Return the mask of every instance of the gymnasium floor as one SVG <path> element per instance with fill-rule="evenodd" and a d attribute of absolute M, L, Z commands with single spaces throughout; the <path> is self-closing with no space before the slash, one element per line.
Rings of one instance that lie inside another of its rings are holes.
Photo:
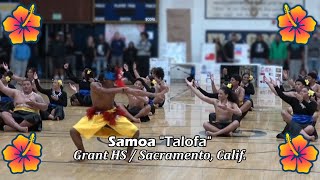
<path fill-rule="evenodd" d="M 43 121 L 43 131 L 37 134 L 37 143 L 42 143 L 42 162 L 38 171 L 15 175 L 11 174 L 1 155 L 0 167 L 0 179 L 6 180 L 13 179 L 20 179 L 44 180 L 55 179 L 78 180 L 95 179 L 120 180 L 125 179 L 136 180 L 151 179 L 158 180 L 197 179 L 280 179 L 320 179 L 320 161 L 315 162 L 311 174 L 303 175 L 297 173 L 283 172 L 279 162 L 278 145 L 285 141 L 274 138 L 285 125 L 281 119 L 280 112 L 283 106 L 279 98 L 275 97 L 266 89 L 257 90 L 257 95 L 253 97 L 255 104 L 255 110 L 249 113 L 241 123 L 240 131 L 236 133 L 234 137 L 218 137 L 208 141 L 207 147 L 182 148 L 172 147 L 166 147 L 159 139 L 159 135 L 173 135 L 178 138 L 183 135 L 190 137 L 197 135 L 204 137 L 203 122 L 207 121 L 209 112 L 213 109 L 211 105 L 202 102 L 193 96 L 184 83 L 171 85 L 171 91 L 168 95 L 168 99 L 163 109 L 158 109 L 150 122 L 135 125 L 140 129 L 142 138 L 157 138 L 157 147 L 149 148 L 137 148 L 163 152 L 185 152 L 200 151 L 211 152 L 214 157 L 213 162 L 203 161 L 143 161 L 137 164 L 129 164 L 123 161 L 95 161 L 75 162 L 72 155 L 76 149 L 69 135 L 69 130 L 85 113 L 86 108 L 76 107 L 66 107 L 66 120 L 58 122 L 50 121 Z M 235 149 L 246 149 L 246 160 L 239 163 L 235 161 L 220 161 L 215 158 L 216 154 L 221 149 L 228 151 Z M 83 142 L 87 152 L 102 152 L 106 150 L 110 151 L 115 148 L 110 148 L 104 143 L 107 139 L 92 138 Z M 17 133 L 1 133 L 0 144 L 1 150 L 15 137 Z M 123 103 L 127 101 L 125 96 L 119 95 L 116 100 Z M 311 144 L 319 148 L 319 140 Z M 320 130 L 318 122 L 316 129 Z M 67 93 L 71 90 L 67 88 Z"/>

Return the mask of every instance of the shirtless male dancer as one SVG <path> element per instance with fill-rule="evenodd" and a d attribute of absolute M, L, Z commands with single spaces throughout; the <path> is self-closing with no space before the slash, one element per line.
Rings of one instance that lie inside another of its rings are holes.
<path fill-rule="evenodd" d="M 118 76 L 115 69 L 111 67 L 107 67 L 109 68 L 99 77 L 99 82 L 91 82 L 91 95 L 93 106 L 87 111 L 87 115 L 82 118 L 78 123 L 71 128 L 70 133 L 72 139 L 77 148 L 83 152 L 85 152 L 82 140 L 81 135 L 88 139 L 94 136 L 104 137 L 113 136 L 124 136 L 130 138 L 139 138 L 139 131 L 137 127 L 133 124 L 125 117 L 124 118 L 124 113 L 119 107 L 115 106 L 114 98 L 117 93 L 125 93 L 130 94 L 136 96 L 151 96 L 155 97 L 163 95 L 150 93 L 135 89 L 131 89 L 127 87 L 115 87 L 114 84 Z M 128 147 L 127 156 L 127 161 L 128 161 L 134 147 Z"/>
<path fill-rule="evenodd" d="M 22 91 L 6 87 L 0 80 L 0 91 L 10 97 L 14 99 L 14 104 L 15 108 L 12 114 L 8 112 L 1 112 L 1 116 L 5 124 L 4 129 L 6 131 L 18 131 L 22 132 L 35 131 L 41 131 L 42 127 L 42 123 L 41 118 L 39 114 L 39 110 L 46 111 L 48 107 L 48 104 L 44 102 L 43 98 L 39 95 L 32 91 L 32 81 L 25 79 L 27 80 L 23 80 L 22 85 L 23 90 Z"/>

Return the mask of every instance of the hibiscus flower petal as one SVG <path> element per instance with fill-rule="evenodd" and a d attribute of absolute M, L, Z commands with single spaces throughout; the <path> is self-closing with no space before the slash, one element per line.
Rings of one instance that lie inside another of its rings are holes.
<path fill-rule="evenodd" d="M 20 29 L 20 24 L 16 19 L 11 17 L 7 17 L 3 23 L 4 31 L 9 32 L 11 32 L 17 30 L 19 27 Z"/>
<path fill-rule="evenodd" d="M 309 172 L 311 167 L 312 167 L 312 163 L 307 160 L 303 159 L 304 158 L 301 158 L 297 159 L 297 172 L 302 173 L 307 173 Z"/>
<path fill-rule="evenodd" d="M 27 158 L 24 158 L 24 162 L 25 170 L 28 171 L 36 171 L 38 168 L 41 161 L 39 159 L 32 156 L 27 156 Z"/>
<path fill-rule="evenodd" d="M 298 29 L 296 32 L 296 41 L 297 43 L 306 44 L 308 41 L 310 37 L 310 34 L 305 31 L 301 29 Z"/>
<path fill-rule="evenodd" d="M 27 22 L 26 26 L 33 27 L 40 27 L 40 25 L 41 17 L 33 14 L 30 16 L 30 19 L 28 23 Z"/>
<path fill-rule="evenodd" d="M 12 43 L 14 44 L 18 44 L 23 43 L 23 30 L 21 29 L 19 29 L 9 34 L 9 38 L 10 38 Z"/>
<path fill-rule="evenodd" d="M 13 145 L 21 152 L 23 152 L 26 148 L 29 142 L 29 139 L 22 135 L 20 135 L 15 139 L 13 141 Z M 23 42 L 23 37 L 22 32 L 20 33 L 22 38 L 21 38 Z"/>
<path fill-rule="evenodd" d="M 29 151 L 25 154 L 28 156 L 34 156 L 39 157 L 41 154 L 41 145 L 36 143 L 33 143 L 30 147 Z"/>
<path fill-rule="evenodd" d="M 24 31 L 24 37 L 26 42 L 28 42 L 33 41 L 31 42 L 37 41 L 37 37 L 40 33 L 39 31 L 31 27 L 28 27 L 22 31 Z"/>
<path fill-rule="evenodd" d="M 318 153 L 319 153 L 317 149 L 313 146 L 309 146 L 307 147 L 300 152 L 301 157 L 307 160 L 311 161 L 315 161 L 317 158 Z"/>
<path fill-rule="evenodd" d="M 288 171 L 292 171 L 296 170 L 297 162 L 297 158 L 293 156 L 288 156 L 288 157 L 281 159 L 280 163 L 282 164 L 283 168 L 283 170 Z"/>
<path fill-rule="evenodd" d="M 289 156 L 293 156 L 294 154 L 291 149 L 288 143 L 280 145 L 279 149 L 280 147 L 280 156 L 284 157 Z"/>
<path fill-rule="evenodd" d="M 8 166 L 10 167 L 12 173 L 20 173 L 24 171 L 24 165 L 23 160 L 22 158 L 18 158 L 14 160 L 9 163 L 8 162 Z"/>
<path fill-rule="evenodd" d="M 282 15 L 278 17 L 278 25 L 281 29 L 282 28 L 293 26 L 289 20 L 288 16 L 287 15 L 287 14 L 283 15 Z"/>
<path fill-rule="evenodd" d="M 303 19 L 305 18 L 307 14 L 305 10 L 301 8 L 303 7 L 299 6 L 296 6 L 296 7 L 290 10 L 290 13 L 292 17 L 294 22 L 298 23 Z"/>
<path fill-rule="evenodd" d="M 303 29 L 304 30 L 309 32 L 313 32 L 315 30 L 316 22 L 312 17 L 308 17 L 304 19 L 299 23 L 299 28 Z"/>
<path fill-rule="evenodd" d="M 8 145 L 10 146 L 8 146 L 2 151 L 3 155 L 3 159 L 7 161 L 11 161 L 16 159 L 19 158 L 19 157 L 21 153 L 22 152 L 19 152 L 15 147 Z"/>
<path fill-rule="evenodd" d="M 21 6 L 19 6 L 13 13 L 13 15 L 22 25 L 26 19 L 28 15 L 29 10 Z"/>
<path fill-rule="evenodd" d="M 302 135 L 298 135 L 298 136 L 292 139 L 292 143 L 295 149 L 298 153 L 306 147 L 308 143 L 308 141 L 304 139 Z M 302 41 L 302 39 L 304 35 L 305 34 L 299 34 L 300 41 L 301 39 Z M 298 40 L 298 35 L 297 36 L 297 40 L 296 38 L 297 43 L 299 43 Z M 296 33 L 298 34 L 298 32 Z"/>
<path fill-rule="evenodd" d="M 282 37 L 282 41 L 290 41 L 290 42 L 294 41 L 295 35 L 295 29 L 291 28 L 293 27 L 288 27 L 286 28 L 285 28 L 278 33 L 280 33 Z"/>

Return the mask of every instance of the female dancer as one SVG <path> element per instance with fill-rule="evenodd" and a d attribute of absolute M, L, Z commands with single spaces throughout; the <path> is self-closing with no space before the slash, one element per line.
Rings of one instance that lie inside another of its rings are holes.
<path fill-rule="evenodd" d="M 69 68 L 69 64 L 65 64 L 64 67 L 65 70 L 70 79 L 74 82 L 78 84 L 79 84 L 79 92 L 77 92 L 75 87 L 73 86 L 71 86 L 72 89 L 76 91 L 76 93 L 72 95 L 70 100 L 72 106 L 86 106 L 88 107 L 92 105 L 92 102 L 90 94 L 90 86 L 91 82 L 94 82 L 93 76 L 94 78 L 93 72 L 91 69 L 85 68 L 83 72 L 82 73 L 82 79 L 78 79 L 78 78 L 74 76 Z"/>
<path fill-rule="evenodd" d="M 49 99 L 50 103 L 47 110 L 45 111 L 41 111 L 40 114 L 42 119 L 47 120 L 45 119 L 56 120 L 63 120 L 65 115 L 64 112 L 63 107 L 67 107 L 67 93 L 62 90 L 63 88 L 62 81 L 60 80 L 53 80 L 51 89 L 44 89 L 40 86 L 37 73 L 34 73 L 34 77 L 36 86 L 39 92 L 46 95 Z"/>
<path fill-rule="evenodd" d="M 293 114 L 291 119 L 284 118 L 283 120 L 287 123 L 288 127 L 286 131 L 286 132 L 290 133 L 290 135 L 294 137 L 300 134 L 301 134 L 307 139 L 312 141 L 316 140 L 314 135 L 315 129 L 313 125 L 312 126 L 313 120 L 312 116 L 316 112 L 317 108 L 317 104 L 315 101 L 311 101 L 310 97 L 311 93 L 309 93 L 310 87 L 303 87 L 300 93 L 294 93 L 295 97 L 292 97 L 284 94 L 282 90 L 278 87 L 277 83 L 273 80 L 269 81 L 265 78 L 265 80 L 268 84 L 272 84 L 278 95 L 283 101 L 287 102 L 291 106 L 293 110 Z"/>
<path fill-rule="evenodd" d="M 203 125 L 208 135 L 214 136 L 223 135 L 231 135 L 229 134 L 235 130 L 235 129 L 239 127 L 239 120 L 234 120 L 233 116 L 241 116 L 241 111 L 238 106 L 238 99 L 234 93 L 233 94 L 232 90 L 227 87 L 222 87 L 218 92 L 218 100 L 216 99 L 209 98 L 205 96 L 195 88 L 193 86 L 193 81 L 189 82 L 187 79 L 185 80 L 188 86 L 195 94 L 197 96 L 202 100 L 206 102 L 214 105 L 216 112 L 216 121 L 214 122 L 205 122 Z"/>

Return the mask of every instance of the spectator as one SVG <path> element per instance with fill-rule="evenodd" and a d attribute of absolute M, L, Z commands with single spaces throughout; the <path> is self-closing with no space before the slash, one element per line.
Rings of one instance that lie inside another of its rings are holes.
<path fill-rule="evenodd" d="M 307 72 L 305 68 L 303 67 L 305 66 L 301 66 L 297 80 L 298 79 L 305 79 L 307 75 Z"/>
<path fill-rule="evenodd" d="M 238 41 L 237 36 L 235 33 L 232 33 L 231 38 L 231 40 L 226 43 L 224 47 L 225 62 L 233 62 L 234 60 L 234 51 L 235 45 L 237 42 Z"/>
<path fill-rule="evenodd" d="M 87 40 L 87 45 L 84 52 L 85 68 L 87 68 L 91 69 L 92 67 L 93 62 L 96 56 L 95 46 L 94 39 L 92 36 L 89 36 Z"/>
<path fill-rule="evenodd" d="M 105 40 L 104 36 L 102 34 L 98 36 L 100 37 L 99 38 L 98 43 L 96 47 L 96 55 L 97 53 L 96 62 L 96 69 L 97 75 L 99 75 L 103 69 L 104 70 L 107 66 L 107 64 L 110 54 L 110 47 L 108 43 Z M 102 70 L 101 68 L 102 65 Z"/>
<path fill-rule="evenodd" d="M 221 83 L 222 85 L 225 84 L 225 85 L 230 82 L 231 77 L 228 75 L 228 69 L 227 68 L 223 68 L 222 73 L 221 79 Z"/>
<path fill-rule="evenodd" d="M 133 42 L 130 42 L 127 49 L 125 50 L 124 55 L 124 61 L 126 65 L 127 63 L 130 73 L 133 74 L 133 62 L 135 62 L 137 57 L 137 48 L 136 50 L 135 46 Z"/>
<path fill-rule="evenodd" d="M 148 35 L 146 32 L 142 32 L 140 35 L 141 39 L 137 46 L 138 51 L 137 54 L 137 60 L 136 62 L 139 74 L 143 77 L 145 77 L 149 75 L 150 64 L 149 60 L 151 55 L 150 49 L 151 51 L 151 44 L 148 39 Z"/>
<path fill-rule="evenodd" d="M 216 58 L 217 62 L 223 62 L 224 59 L 223 48 L 219 38 L 215 38 L 213 42 L 215 43 L 216 51 Z"/>
<path fill-rule="evenodd" d="M 20 77 L 24 75 L 26 71 L 31 54 L 31 50 L 29 46 L 26 44 L 17 44 L 19 45 L 14 45 L 12 51 L 12 56 L 13 58 L 11 62 L 11 66 L 13 71 L 16 75 Z"/>
<path fill-rule="evenodd" d="M 76 72 L 76 58 L 74 54 L 75 48 L 74 43 L 72 37 L 72 36 L 69 32 L 66 36 L 65 48 L 65 52 L 66 58 L 65 56 L 66 63 L 70 64 L 73 71 Z"/>
<path fill-rule="evenodd" d="M 297 79 L 299 74 L 298 74 L 300 69 L 301 69 L 304 63 L 304 46 L 299 44 L 294 43 L 290 43 L 288 46 L 288 60 L 289 64 L 290 78 Z"/>
<path fill-rule="evenodd" d="M 252 64 L 253 63 L 262 64 L 266 64 L 267 61 L 269 57 L 269 48 L 267 44 L 264 40 L 262 35 L 260 33 L 257 37 L 256 41 L 252 44 L 251 49 L 250 55 Z"/>
<path fill-rule="evenodd" d="M 54 77 L 58 79 L 64 79 L 63 75 L 64 73 L 62 66 L 64 63 L 65 50 L 63 36 L 64 36 L 63 32 L 59 32 L 56 36 L 56 39 L 52 41 L 50 45 L 49 46 L 49 54 L 52 58 L 52 62 L 54 69 Z"/>
<path fill-rule="evenodd" d="M 307 52 L 308 57 L 307 59 L 308 71 L 310 72 L 314 70 L 316 70 L 318 73 L 320 66 L 319 58 L 320 56 L 320 48 L 319 33 L 315 34 L 313 34 L 313 36 L 310 40 L 308 46 L 308 54 Z"/>
<path fill-rule="evenodd" d="M 269 59 L 270 59 L 270 63 L 274 65 L 278 65 L 283 66 L 285 62 L 286 61 L 288 56 L 287 55 L 288 51 L 287 47 L 285 43 L 281 41 L 280 37 L 277 33 L 275 40 L 274 40 L 271 45 Z"/>
<path fill-rule="evenodd" d="M 121 39 L 119 31 L 114 34 L 114 36 L 111 43 L 111 57 L 112 55 L 111 61 L 111 65 L 114 66 L 118 65 L 116 66 L 122 67 L 123 63 L 123 55 L 125 47 L 125 43 L 123 39 Z"/>

